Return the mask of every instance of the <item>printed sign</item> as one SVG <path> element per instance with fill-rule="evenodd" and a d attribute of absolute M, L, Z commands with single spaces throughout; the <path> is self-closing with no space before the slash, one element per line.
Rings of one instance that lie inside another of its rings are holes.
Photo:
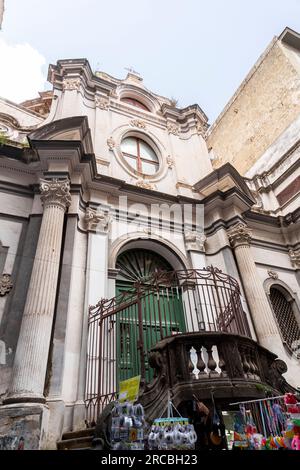
<path fill-rule="evenodd" d="M 189 422 L 188 418 L 178 417 L 177 418 L 173 417 L 171 418 L 163 418 L 155 419 L 154 422 L 155 425 L 163 427 L 166 426 L 175 425 L 175 424 L 184 426 L 189 424 Z"/>
<path fill-rule="evenodd" d="M 134 402 L 137 400 L 139 392 L 141 376 L 137 376 L 130 379 L 123 381 L 120 382 L 119 399 L 121 403 L 126 401 L 130 402 Z"/>

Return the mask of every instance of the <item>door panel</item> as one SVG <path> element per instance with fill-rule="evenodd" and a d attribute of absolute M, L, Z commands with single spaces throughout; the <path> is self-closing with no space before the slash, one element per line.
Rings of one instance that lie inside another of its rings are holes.
<path fill-rule="evenodd" d="M 162 286 L 159 288 L 159 292 L 147 292 L 141 299 L 141 307 L 143 319 L 143 338 L 145 357 L 146 379 L 148 383 L 153 377 L 153 371 L 148 362 L 148 353 L 153 346 L 163 338 L 186 330 L 185 326 L 181 294 L 177 288 L 166 288 Z M 138 305 L 136 303 L 118 313 L 117 324 L 117 344 L 118 382 L 139 374 L 140 372 L 140 353 L 137 347 L 139 340 L 138 311 Z M 122 281 L 118 281 L 116 287 L 116 295 L 132 289 L 132 283 Z"/>

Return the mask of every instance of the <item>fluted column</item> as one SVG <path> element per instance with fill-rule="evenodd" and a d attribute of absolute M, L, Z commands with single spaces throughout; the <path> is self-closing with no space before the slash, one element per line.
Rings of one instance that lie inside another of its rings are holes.
<path fill-rule="evenodd" d="M 275 336 L 278 337 L 279 335 L 271 308 L 268 301 L 261 281 L 258 274 L 251 250 L 250 246 L 252 231 L 243 223 L 239 223 L 228 229 L 228 238 L 234 250 L 238 266 L 252 318 L 259 342 L 268 349 L 273 342 Z"/>
<path fill-rule="evenodd" d="M 36 253 L 22 321 L 18 344 L 16 352 L 8 401 L 12 402 L 23 401 L 44 401 L 43 393 L 52 327 L 54 311 L 61 250 L 64 214 L 71 201 L 69 180 L 41 180 L 40 184 L 41 198 L 44 209 Z"/>

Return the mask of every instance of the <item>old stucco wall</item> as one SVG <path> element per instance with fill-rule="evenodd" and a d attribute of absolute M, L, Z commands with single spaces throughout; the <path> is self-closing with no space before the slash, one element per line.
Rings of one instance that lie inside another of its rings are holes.
<path fill-rule="evenodd" d="M 280 41 L 275 39 L 260 58 L 248 75 L 227 106 L 210 129 L 207 140 L 208 148 L 212 148 L 215 159 L 212 165 L 216 168 L 229 161 L 234 165 L 241 174 L 245 174 L 249 169 L 272 143 L 291 123 L 298 115 L 300 111 L 300 56 L 298 51 L 293 51 L 293 58 L 290 49 Z"/>

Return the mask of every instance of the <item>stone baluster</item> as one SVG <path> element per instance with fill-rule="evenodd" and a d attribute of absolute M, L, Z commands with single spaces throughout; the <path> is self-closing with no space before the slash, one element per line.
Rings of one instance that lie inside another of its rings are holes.
<path fill-rule="evenodd" d="M 207 375 L 206 371 L 205 373 L 206 365 L 204 361 L 203 362 L 202 353 L 202 347 L 200 347 L 197 351 L 198 357 L 197 368 L 198 368 L 200 372 L 199 371 L 200 378 L 202 375 L 202 377 Z"/>
<path fill-rule="evenodd" d="M 194 347 L 190 347 L 192 348 L 189 351 L 189 362 L 188 366 L 189 372 L 193 379 L 198 379 L 199 373 L 199 369 L 197 368 L 198 358 L 197 352 Z"/>
<path fill-rule="evenodd" d="M 208 356 L 207 367 L 209 371 L 209 377 L 215 377 L 219 375 L 217 371 L 215 370 L 217 366 L 217 364 L 213 356 L 212 345 L 207 345 L 206 348 L 207 354 Z"/>
<path fill-rule="evenodd" d="M 12 375 L 12 380 L 6 402 L 44 402 L 43 394 L 47 365 L 53 320 L 60 259 L 64 218 L 65 212 L 71 201 L 69 180 L 41 180 L 40 185 L 41 199 L 44 209 L 35 258 L 22 321 Z"/>

